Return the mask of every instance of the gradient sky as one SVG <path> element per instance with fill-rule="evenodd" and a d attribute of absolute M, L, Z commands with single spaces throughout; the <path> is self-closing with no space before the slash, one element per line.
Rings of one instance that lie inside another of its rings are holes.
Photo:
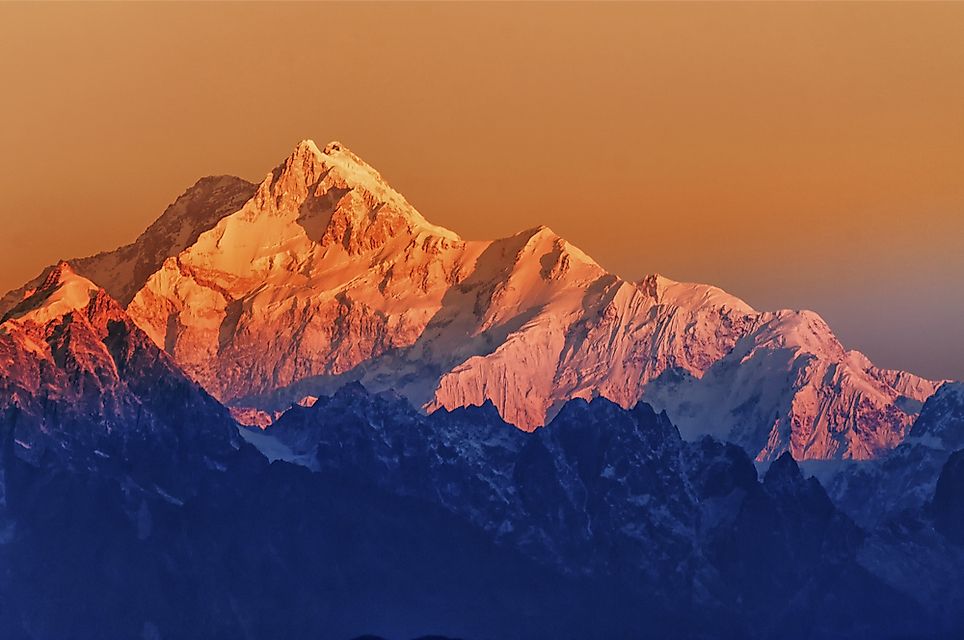
<path fill-rule="evenodd" d="M 431 220 L 470 238 L 496 238 L 543 222 L 588 252 L 607 268 L 633 280 L 649 272 L 720 285 L 760 309 L 811 308 L 824 315 L 847 347 L 861 349 L 881 366 L 904 368 L 930 377 L 964 377 L 964 4 L 569 4 L 37 4 L 0 4 L 0 290 L 16 287 L 57 258 L 93 253 L 130 241 L 201 175 L 228 173 L 258 181 L 302 139 L 340 140 L 367 160 Z"/>

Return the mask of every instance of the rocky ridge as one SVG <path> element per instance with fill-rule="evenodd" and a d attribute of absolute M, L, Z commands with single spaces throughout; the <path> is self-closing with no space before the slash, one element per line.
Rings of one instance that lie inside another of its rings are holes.
<path fill-rule="evenodd" d="M 788 450 L 798 459 L 874 459 L 903 441 L 919 409 L 939 384 L 904 372 L 879 370 L 859 352 L 845 350 L 819 315 L 805 311 L 760 312 L 713 286 L 675 282 L 655 275 L 633 283 L 608 273 L 589 257 L 544 226 L 495 241 L 470 241 L 430 223 L 372 168 L 338 142 L 321 149 L 306 140 L 257 186 L 227 178 L 198 183 L 132 246 L 72 262 L 80 273 L 125 301 L 131 318 L 194 379 L 241 414 L 273 415 L 305 397 L 330 393 L 348 381 L 359 380 L 372 390 L 393 389 L 427 411 L 493 402 L 503 419 L 528 431 L 549 421 L 568 399 L 603 396 L 627 408 L 642 399 L 667 412 L 687 438 L 708 433 L 737 441 L 760 460 L 771 460 Z M 0 306 L 2 312 L 17 304 L 18 292 L 11 292 Z"/>

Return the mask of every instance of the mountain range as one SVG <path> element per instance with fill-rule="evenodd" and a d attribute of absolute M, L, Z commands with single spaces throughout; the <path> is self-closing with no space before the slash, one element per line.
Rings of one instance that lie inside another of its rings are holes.
<path fill-rule="evenodd" d="M 629 409 L 641 399 L 668 414 L 687 439 L 709 434 L 739 443 L 759 461 L 772 461 L 788 450 L 796 459 L 873 459 L 902 443 L 923 403 L 942 384 L 906 372 L 878 369 L 862 353 L 846 350 L 818 314 L 808 311 L 759 312 L 732 295 L 709 285 L 679 283 L 655 274 L 632 283 L 606 271 L 591 258 L 544 226 L 492 241 L 471 241 L 430 223 L 363 160 L 336 141 L 321 149 L 306 139 L 258 185 L 231 176 L 204 178 L 182 195 L 132 245 L 68 262 L 73 270 L 110 294 L 152 341 L 244 423 L 268 424 L 294 403 L 307 403 L 354 380 L 373 391 L 393 390 L 427 412 L 492 402 L 504 420 L 526 431 L 547 423 L 569 399 L 603 397 Z M 0 314 L 10 312 L 47 279 L 54 266 L 0 300 Z"/>
<path fill-rule="evenodd" d="M 875 368 L 862 354 L 844 349 L 823 320 L 810 311 L 759 312 L 718 288 L 650 276 L 636 283 L 620 279 L 543 226 L 496 241 L 468 241 L 428 222 L 364 162 L 337 142 L 320 149 L 306 140 L 258 186 L 233 177 L 205 177 L 174 202 L 134 243 L 111 252 L 59 262 L 0 301 L 0 636 L 17 640 L 76 638 L 348 638 L 371 633 L 398 638 L 441 633 L 460 638 L 954 638 L 964 631 L 964 384 Z"/>
<path fill-rule="evenodd" d="M 182 466 L 217 465 L 217 459 L 237 449 L 240 438 L 230 413 L 193 381 L 185 377 L 175 362 L 152 342 L 108 294 L 62 262 L 47 272 L 44 281 L 24 300 L 6 313 L 0 326 L 0 413 L 9 429 L 8 440 L 17 457 L 32 464 L 60 466 L 127 478 L 131 494 L 156 493 L 177 501 L 185 481 Z"/>

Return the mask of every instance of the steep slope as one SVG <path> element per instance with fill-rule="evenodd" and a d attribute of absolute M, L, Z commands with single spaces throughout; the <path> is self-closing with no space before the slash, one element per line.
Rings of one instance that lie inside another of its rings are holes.
<path fill-rule="evenodd" d="M 153 339 L 172 353 L 181 365 L 222 399 L 229 402 L 269 393 L 312 377 L 340 375 L 387 350 L 413 342 L 439 305 L 440 298 L 451 281 L 464 245 L 454 234 L 428 224 L 401 196 L 387 188 L 372 169 L 334 142 L 323 153 L 306 141 L 258 187 L 256 195 L 237 211 L 225 217 L 192 246 L 166 262 L 132 301 L 129 311 Z"/>
<path fill-rule="evenodd" d="M 940 385 L 909 374 L 877 369 L 861 352 L 846 351 L 820 316 L 812 312 L 783 311 L 757 314 L 732 349 L 698 376 L 684 374 L 655 380 L 641 397 L 665 409 L 678 420 L 684 434 L 698 433 L 715 424 L 723 435 L 758 453 L 757 458 L 765 461 L 787 450 L 800 459 L 871 459 L 898 445 L 908 433 L 920 404 Z"/>
<path fill-rule="evenodd" d="M 864 534 L 834 506 L 816 479 L 805 479 L 788 453 L 773 462 L 762 484 L 749 457 L 739 447 L 708 439 L 686 443 L 667 418 L 642 403 L 627 411 L 602 398 L 569 401 L 549 424 L 529 434 L 507 429 L 490 405 L 422 416 L 393 394 L 369 395 L 360 385 L 350 385 L 308 407 L 293 408 L 261 435 L 283 441 L 298 454 L 314 454 L 316 472 L 335 488 L 348 476 L 399 496 L 438 506 L 472 524 L 504 548 L 512 549 L 562 575 L 595 582 L 627 611 L 644 607 L 647 616 L 669 615 L 675 626 L 657 634 L 668 637 L 897 637 L 909 631 L 928 633 L 915 605 L 884 586 L 855 561 Z M 613 637 L 628 637 L 636 623 L 629 622 L 626 629 L 612 632 Z"/>
<path fill-rule="evenodd" d="M 111 251 L 70 260 L 73 269 L 106 290 L 113 298 L 126 307 L 134 294 L 161 265 L 167 257 L 175 255 L 195 242 L 199 234 L 212 226 L 223 216 L 236 210 L 254 194 L 255 185 L 234 176 L 213 176 L 202 178 L 167 208 L 163 214 L 132 243 Z M 51 265 L 37 277 L 20 288 L 9 292 L 0 299 L 0 317 L 18 304 L 39 286 L 56 265 Z"/>
<path fill-rule="evenodd" d="M 964 584 L 960 579 L 964 572 L 964 449 L 942 456 L 944 462 L 936 464 L 928 459 L 929 477 L 914 489 L 913 504 L 889 516 L 873 529 L 859 552 L 858 561 L 881 580 L 904 593 L 923 608 L 930 628 L 943 629 L 943 633 L 929 633 L 922 629 L 916 631 L 913 637 L 930 637 L 951 638 L 964 637 Z M 887 493 L 902 488 L 882 477 L 884 487 L 876 487 L 878 494 L 865 498 L 871 500 L 900 498 Z M 906 472 L 914 468 L 894 468 L 900 482 L 907 482 Z M 918 442 L 899 447 L 896 455 L 908 448 L 919 450 L 926 446 Z M 922 501 L 916 494 L 924 489 L 931 492 Z M 944 399 L 953 395 L 951 391 Z"/>
<path fill-rule="evenodd" d="M 492 402 L 505 420 L 528 431 L 548 422 L 568 399 L 604 396 L 627 408 L 641 399 L 669 412 L 687 438 L 706 433 L 734 439 L 763 461 L 790 450 L 796 458 L 872 458 L 898 444 L 936 384 L 907 373 L 877 370 L 862 354 L 845 351 L 824 322 L 813 312 L 760 312 L 717 288 L 651 276 L 637 283 L 621 280 L 544 226 L 495 241 L 468 241 L 428 222 L 372 168 L 338 142 L 321 149 L 306 140 L 241 203 L 248 191 L 240 183 L 212 201 L 217 211 L 190 216 L 190 230 L 170 242 L 137 241 L 150 249 L 148 258 L 129 258 L 146 267 L 124 282 L 123 269 L 98 266 L 108 289 L 122 293 L 134 321 L 212 394 L 239 412 L 263 420 L 305 397 L 328 393 L 355 379 L 376 390 L 392 389 L 428 411 Z"/>
<path fill-rule="evenodd" d="M 897 448 L 878 459 L 854 465 L 836 465 L 830 470 L 815 469 L 822 477 L 832 498 L 839 507 L 865 526 L 872 526 L 892 518 L 905 511 L 917 511 L 930 501 L 934 493 L 941 470 L 953 452 L 964 447 L 964 383 L 944 383 L 925 403 L 907 438 Z"/>
<path fill-rule="evenodd" d="M 964 382 L 949 382 L 942 385 L 938 391 L 928 399 L 915 422 L 910 434 L 909 442 L 925 444 L 934 448 L 950 451 L 964 448 Z"/>
<path fill-rule="evenodd" d="M 227 411 L 192 381 L 186 379 L 169 356 L 158 349 L 130 319 L 124 310 L 106 293 L 63 262 L 51 269 L 37 290 L 8 312 L 0 325 L 0 436 L 15 457 L 34 466 L 79 469 L 128 480 L 133 492 L 161 493 L 174 499 L 185 489 L 192 468 L 214 465 L 237 449 L 238 435 Z"/>

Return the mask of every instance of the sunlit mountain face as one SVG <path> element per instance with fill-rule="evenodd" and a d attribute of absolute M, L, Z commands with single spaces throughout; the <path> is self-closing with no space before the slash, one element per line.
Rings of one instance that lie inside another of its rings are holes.
<path fill-rule="evenodd" d="M 393 390 L 426 411 L 492 402 L 504 420 L 528 432 L 548 422 L 568 399 L 604 397 L 628 409 L 641 400 L 668 411 L 687 438 L 710 435 L 739 442 L 755 459 L 769 462 L 788 450 L 796 459 L 874 459 L 902 443 L 922 405 L 940 384 L 905 372 L 881 370 L 859 352 L 846 351 L 820 316 L 810 311 L 758 311 L 714 286 L 674 282 L 657 274 L 632 283 L 607 272 L 590 257 L 544 226 L 492 241 L 468 241 L 427 221 L 370 166 L 337 141 L 320 148 L 306 139 L 257 186 L 235 178 L 204 178 L 191 188 L 131 245 L 71 262 L 72 267 L 123 304 L 132 320 L 193 379 L 237 414 L 264 422 L 293 403 L 359 380 L 371 390 Z M 47 271 L 4 298 L 0 311 L 15 310 L 23 297 L 48 275 Z"/>
<path fill-rule="evenodd" d="M 964 399 L 960 384 L 877 367 L 864 354 L 844 348 L 824 319 L 812 311 L 758 309 L 712 285 L 677 282 L 656 274 L 634 281 L 623 280 L 544 225 L 494 240 L 467 240 L 425 218 L 371 166 L 338 141 L 322 146 L 305 139 L 258 184 L 227 176 L 201 178 L 129 246 L 53 264 L 0 302 L 0 635 L 11 638 L 249 638 L 449 635 L 464 638 L 650 637 L 743 638 L 955 637 L 964 632 Z"/>

